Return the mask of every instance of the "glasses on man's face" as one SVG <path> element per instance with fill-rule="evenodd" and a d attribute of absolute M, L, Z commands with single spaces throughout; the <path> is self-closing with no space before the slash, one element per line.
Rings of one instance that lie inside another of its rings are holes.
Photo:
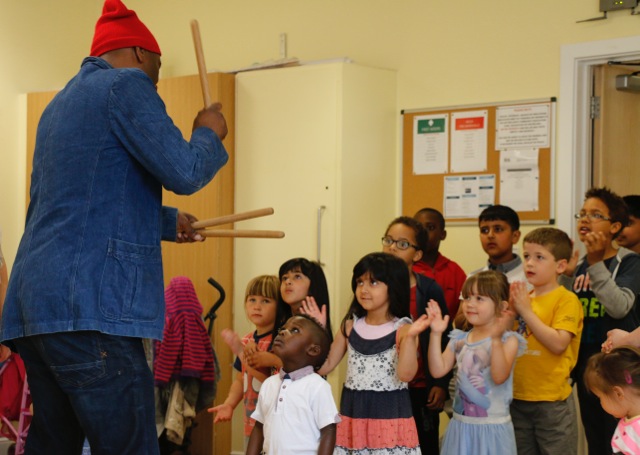
<path fill-rule="evenodd" d="M 607 221 L 611 221 L 611 217 L 607 217 L 599 213 L 591 213 L 581 212 L 574 215 L 575 219 L 580 220 L 584 218 L 585 218 L 592 222 Z"/>
<path fill-rule="evenodd" d="M 384 236 L 386 237 L 382 237 L 382 245 L 386 247 L 390 247 L 395 243 L 397 248 L 400 250 L 406 250 L 410 247 L 417 249 L 420 248 L 416 245 L 412 244 L 406 240 L 395 240 L 389 236 Z"/>

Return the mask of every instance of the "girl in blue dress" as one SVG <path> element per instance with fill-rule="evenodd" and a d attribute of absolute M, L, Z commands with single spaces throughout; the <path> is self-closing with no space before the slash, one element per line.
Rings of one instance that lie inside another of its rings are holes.
<path fill-rule="evenodd" d="M 468 333 L 457 330 L 451 332 L 450 341 L 444 352 L 440 352 L 440 343 L 443 331 L 447 328 L 448 316 L 442 317 L 439 306 L 436 302 L 430 301 L 428 310 L 431 330 L 428 357 L 429 370 L 434 377 L 442 377 L 457 363 L 456 388 L 453 405 L 454 413 L 446 432 L 441 453 L 445 455 L 457 455 L 467 453 L 478 455 L 512 455 L 517 453 L 514 432 L 508 408 L 512 399 L 512 376 L 516 357 L 524 351 L 526 343 L 520 335 L 509 330 L 513 325 L 515 315 L 508 305 L 509 284 L 504 274 L 493 271 L 483 271 L 468 278 L 462 289 L 462 308 L 464 315 L 473 328 Z"/>

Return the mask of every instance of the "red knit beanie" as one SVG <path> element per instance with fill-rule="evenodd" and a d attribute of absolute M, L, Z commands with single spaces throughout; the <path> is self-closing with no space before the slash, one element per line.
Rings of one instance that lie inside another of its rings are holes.
<path fill-rule="evenodd" d="M 159 54 L 161 53 L 158 43 L 147 27 L 139 20 L 136 14 L 133 10 L 129 10 L 120 0 L 106 0 L 104 4 L 102 15 L 96 23 L 94 36 L 91 48 L 90 56 L 99 56 L 107 52 L 118 49 L 130 47 L 140 47 L 146 50 Z"/>

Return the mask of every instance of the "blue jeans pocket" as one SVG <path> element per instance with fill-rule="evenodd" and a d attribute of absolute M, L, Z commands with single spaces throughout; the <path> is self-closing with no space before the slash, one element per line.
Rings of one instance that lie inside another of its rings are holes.
<path fill-rule="evenodd" d="M 39 337 L 35 339 L 44 358 L 48 359 L 49 367 L 61 386 L 67 385 L 76 388 L 86 387 L 106 377 L 107 373 L 106 362 L 106 354 L 100 342 L 100 333 L 90 332 L 77 332 L 61 333 L 50 336 Z"/>

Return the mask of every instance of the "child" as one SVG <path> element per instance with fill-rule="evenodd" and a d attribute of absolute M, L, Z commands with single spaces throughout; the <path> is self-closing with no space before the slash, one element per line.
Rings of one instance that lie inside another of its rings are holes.
<path fill-rule="evenodd" d="M 273 341 L 276 330 L 282 323 L 277 324 L 278 312 L 282 315 L 283 311 L 278 311 L 279 302 L 278 298 L 279 278 L 272 275 L 263 275 L 252 279 L 247 286 L 245 294 L 245 313 L 250 322 L 255 325 L 255 330 L 242 338 L 241 342 L 243 346 L 253 345 L 251 352 L 244 351 L 245 357 L 251 356 L 253 367 L 246 361 L 241 361 L 242 355 L 237 356 L 234 367 L 238 372 L 235 379 L 231 385 L 228 395 L 223 404 L 210 408 L 209 412 L 215 413 L 214 424 L 231 420 L 234 410 L 241 400 L 244 400 L 244 435 L 248 439 L 255 423 L 251 416 L 256 406 L 258 395 L 264 380 L 271 375 L 271 368 L 278 368 L 282 365 L 280 359 L 275 355 L 269 352 Z M 230 334 L 226 332 L 224 337 L 228 338 Z"/>
<path fill-rule="evenodd" d="M 265 381 L 261 390 L 256 409 L 252 416 L 256 421 L 248 446 L 247 455 L 258 455 L 263 452 L 270 455 L 329 455 L 333 453 L 336 439 L 336 425 L 340 420 L 331 391 L 330 385 L 314 371 L 324 362 L 329 351 L 331 341 L 328 333 L 318 322 L 306 315 L 302 314 L 291 317 L 280 330 L 273 343 L 273 352 L 281 358 L 283 365 L 279 375 L 272 376 Z"/>
<path fill-rule="evenodd" d="M 324 273 L 319 263 L 302 258 L 295 258 L 287 261 L 281 265 L 278 275 L 281 281 L 280 292 L 281 300 L 290 306 L 291 314 L 298 314 L 305 312 L 318 320 L 331 336 L 331 328 L 328 287 Z"/>
<path fill-rule="evenodd" d="M 538 228 L 527 234 L 523 242 L 524 266 L 528 281 L 534 287 L 531 296 L 523 282 L 511 283 L 511 299 L 518 315 L 517 330 L 528 342 L 527 351 L 517 360 L 514 372 L 511 414 L 519 453 L 546 453 L 573 455 L 577 454 L 578 431 L 576 414 L 569 377 L 577 359 L 583 321 L 583 309 L 576 295 L 558 284 L 558 276 L 563 273 L 572 254 L 572 242 L 566 233 L 556 228 Z"/>
<path fill-rule="evenodd" d="M 428 327 L 427 315 L 423 315 L 412 323 L 409 317 L 409 277 L 407 265 L 401 260 L 387 253 L 371 253 L 362 258 L 354 267 L 351 285 L 354 296 L 350 307 L 332 344 L 330 354 L 318 374 L 327 374 L 335 368 L 348 350 L 347 376 L 342 392 L 340 411 L 342 421 L 338 424 L 335 454 L 419 454 L 420 450 L 415 422 L 412 416 L 410 396 L 407 383 L 414 378 L 418 368 L 416 352 L 418 348 L 418 335 Z"/>
<path fill-rule="evenodd" d="M 597 396 L 602 407 L 606 412 L 619 420 L 609 447 L 609 452 L 620 453 L 627 455 L 636 455 L 640 453 L 640 349 L 628 346 L 613 349 L 610 353 L 599 353 L 589 358 L 584 377 L 585 387 Z"/>
<path fill-rule="evenodd" d="M 518 214 L 509 207 L 501 205 L 493 205 L 483 210 L 479 217 L 480 238 L 483 250 L 488 254 L 488 262 L 486 266 L 471 273 L 472 274 L 485 270 L 496 270 L 505 274 L 509 282 L 520 281 L 527 282 L 520 257 L 513 252 L 513 246 L 519 241 L 521 233 L 519 229 L 520 224 Z"/>
<path fill-rule="evenodd" d="M 630 195 L 622 197 L 628 209 L 629 215 L 629 222 L 621 231 L 616 240 L 617 244 L 621 247 L 624 247 L 636 253 L 640 253 L 640 195 Z"/>
<path fill-rule="evenodd" d="M 639 324 L 635 308 L 637 296 L 640 291 L 640 256 L 624 248 L 616 249 L 613 241 L 628 222 L 627 209 L 623 199 L 607 188 L 594 188 L 587 191 L 581 212 L 576 214 L 578 235 L 586 248 L 586 254 L 578 263 L 578 252 L 574 254 L 561 279 L 561 283 L 573 291 L 582 303 L 584 312 L 584 324 L 577 364 L 574 373 L 574 378 L 582 378 L 588 358 L 599 351 L 608 331 L 617 328 L 628 331 L 635 329 Z M 577 387 L 581 418 L 585 429 L 590 455 L 610 453 L 609 441 L 616 427 L 616 420 L 603 411 L 598 401 L 585 387 L 582 380 L 577 380 Z"/>
<path fill-rule="evenodd" d="M 431 208 L 423 208 L 414 215 L 414 219 L 421 223 L 427 232 L 428 238 L 421 259 L 416 262 L 413 267 L 414 271 L 435 280 L 442 287 L 451 320 L 455 318 L 459 308 L 461 287 L 466 279 L 466 274 L 457 263 L 443 256 L 439 251 L 440 242 L 446 239 L 447 232 L 445 228 L 445 220 L 443 216 L 438 210 Z"/>
<path fill-rule="evenodd" d="M 513 313 L 508 309 L 509 285 L 504 274 L 493 271 L 483 271 L 469 277 L 463 286 L 462 293 L 464 300 L 462 310 L 466 318 L 473 327 L 469 332 L 454 330 L 450 336 L 449 346 L 442 352 L 439 347 L 442 335 L 448 324 L 448 315 L 443 318 L 437 302 L 429 302 L 429 317 L 431 321 L 431 337 L 428 356 L 429 369 L 434 377 L 440 377 L 449 372 L 457 361 L 458 366 L 456 378 L 457 384 L 453 407 L 454 413 L 446 431 L 441 454 L 448 455 L 473 454 L 478 455 L 514 455 L 516 451 L 514 432 L 509 413 L 509 404 L 512 398 L 512 372 L 516 357 L 526 344 L 521 336 L 506 329 L 513 325 Z"/>
<path fill-rule="evenodd" d="M 439 285 L 432 279 L 413 272 L 413 265 L 421 258 L 427 242 L 427 232 L 417 220 L 409 217 L 400 217 L 393 220 L 389 225 L 382 240 L 383 251 L 402 259 L 408 269 L 410 280 L 410 313 L 413 320 L 417 320 L 420 315 L 426 314 L 428 300 L 435 300 L 440 306 L 443 314 L 448 314 L 443 292 Z M 413 415 L 416 422 L 420 447 L 423 454 L 439 454 L 439 413 L 443 409 L 447 393 L 447 388 L 451 375 L 436 379 L 430 375 L 426 366 L 429 338 L 429 329 L 419 334 L 418 372 L 409 385 Z"/>

